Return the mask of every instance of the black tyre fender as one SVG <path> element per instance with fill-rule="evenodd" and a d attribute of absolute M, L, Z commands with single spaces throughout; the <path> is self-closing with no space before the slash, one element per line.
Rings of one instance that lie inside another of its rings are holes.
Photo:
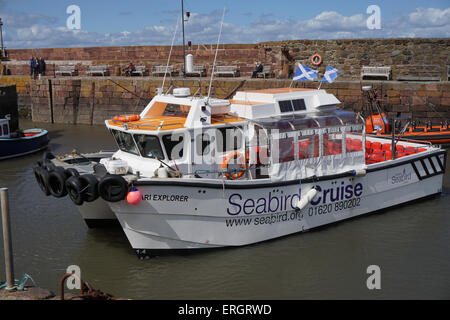
<path fill-rule="evenodd" d="M 47 196 L 51 195 L 50 194 L 50 191 L 48 185 L 48 175 L 49 175 L 48 171 L 43 168 L 39 167 L 35 167 L 34 170 L 35 177 L 38 184 L 43 193 Z"/>
<path fill-rule="evenodd" d="M 65 169 L 65 174 L 66 178 L 68 178 L 72 176 L 79 177 L 80 175 L 78 171 L 74 168 L 69 168 Z"/>
<path fill-rule="evenodd" d="M 53 171 L 56 167 L 53 163 L 48 160 L 44 162 L 43 161 L 42 168 L 48 171 L 49 172 Z"/>
<path fill-rule="evenodd" d="M 98 181 L 96 177 L 94 175 L 90 174 L 84 174 L 86 175 L 81 175 L 78 179 L 81 184 L 82 188 L 81 193 L 82 191 L 83 200 L 87 202 L 91 202 L 96 200 L 99 196 L 98 191 Z"/>
<path fill-rule="evenodd" d="M 55 157 L 51 152 L 47 151 L 45 153 L 44 151 L 43 158 L 42 162 L 44 163 L 51 160 L 55 158 Z"/>
<path fill-rule="evenodd" d="M 49 171 L 48 180 L 48 187 L 50 191 L 51 194 L 56 197 L 59 198 L 65 197 L 67 194 L 67 190 L 65 185 L 66 177 L 64 168 L 57 166 L 55 169 L 50 172 Z"/>
<path fill-rule="evenodd" d="M 118 175 L 114 175 L 108 174 L 101 179 L 98 185 L 98 192 L 101 198 L 109 202 L 118 202 L 125 199 L 128 192 L 128 183 L 122 176 Z"/>
<path fill-rule="evenodd" d="M 66 189 L 71 199 L 76 205 L 81 206 L 84 202 L 83 197 L 81 192 L 82 190 L 82 186 L 80 180 L 79 182 L 79 177 L 71 176 L 73 177 L 68 178 L 65 183 Z"/>
<path fill-rule="evenodd" d="M 36 162 L 33 164 L 33 169 L 40 167 L 42 167 L 43 162 L 40 160 Z"/>

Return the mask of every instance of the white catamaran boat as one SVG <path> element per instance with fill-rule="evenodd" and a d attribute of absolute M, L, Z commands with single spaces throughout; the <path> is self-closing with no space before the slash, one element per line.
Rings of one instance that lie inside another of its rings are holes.
<path fill-rule="evenodd" d="M 246 245 L 280 237 L 383 209 L 440 193 L 446 162 L 446 152 L 438 147 L 403 140 L 399 141 L 365 136 L 365 121 L 358 114 L 338 109 L 339 100 L 324 90 L 285 88 L 245 91 L 238 91 L 230 101 L 191 95 L 188 88 L 171 88 L 167 92 L 156 95 L 140 115 L 122 116 L 106 121 L 106 125 L 117 143 L 119 150 L 115 152 L 54 158 L 47 155 L 35 168 L 36 177 L 43 191 L 61 197 L 68 194 L 79 207 L 83 218 L 89 223 L 118 219 L 132 247 L 140 254 L 148 254 L 157 249 L 176 249 L 209 248 Z"/>

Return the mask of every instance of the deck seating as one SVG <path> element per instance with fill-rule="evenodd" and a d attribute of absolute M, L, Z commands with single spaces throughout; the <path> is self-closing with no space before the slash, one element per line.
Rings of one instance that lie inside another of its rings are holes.
<path fill-rule="evenodd" d="M 347 152 L 354 152 L 361 151 L 363 150 L 362 145 L 362 141 L 359 139 L 346 138 L 346 148 Z"/>
<path fill-rule="evenodd" d="M 374 142 L 366 141 L 366 163 L 371 164 L 389 160 L 393 159 L 392 158 L 391 143 L 386 143 Z M 409 146 L 405 146 L 397 144 L 396 146 L 395 157 L 398 158 L 405 157 L 405 156 L 421 152 L 426 151 L 426 148 L 414 147 Z M 370 147 L 368 149 L 368 143 L 370 143 Z"/>

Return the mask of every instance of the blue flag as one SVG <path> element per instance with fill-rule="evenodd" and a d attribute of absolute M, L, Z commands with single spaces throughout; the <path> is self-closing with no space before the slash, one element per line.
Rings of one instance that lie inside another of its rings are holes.
<path fill-rule="evenodd" d="M 312 80 L 317 78 L 317 73 L 319 72 L 301 64 L 299 64 L 297 69 L 294 75 L 293 80 L 294 81 L 312 81 Z"/>
<path fill-rule="evenodd" d="M 338 70 L 330 66 L 327 66 L 326 71 L 325 71 L 323 79 L 320 81 L 325 82 L 332 83 L 338 76 Z"/>

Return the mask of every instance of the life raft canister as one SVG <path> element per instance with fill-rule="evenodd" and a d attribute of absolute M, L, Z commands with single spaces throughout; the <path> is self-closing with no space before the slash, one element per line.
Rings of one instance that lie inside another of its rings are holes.
<path fill-rule="evenodd" d="M 121 116 L 117 116 L 113 117 L 113 120 L 117 121 L 126 122 L 136 121 L 140 120 L 140 116 L 138 115 L 119 115 Z"/>
<path fill-rule="evenodd" d="M 238 179 L 244 175 L 246 169 L 244 156 L 240 153 L 240 152 L 236 151 L 234 152 L 230 152 L 225 158 L 222 165 L 222 168 L 228 170 L 228 165 L 231 159 L 239 159 L 240 161 L 240 167 L 238 171 L 234 173 L 229 172 L 225 172 L 224 174 L 228 179 L 232 179 L 234 180 Z"/>
<path fill-rule="evenodd" d="M 318 65 L 322 64 L 323 60 L 321 56 L 320 55 L 316 53 L 317 54 L 312 55 L 310 59 L 311 63 L 315 66 L 320 66 Z"/>

